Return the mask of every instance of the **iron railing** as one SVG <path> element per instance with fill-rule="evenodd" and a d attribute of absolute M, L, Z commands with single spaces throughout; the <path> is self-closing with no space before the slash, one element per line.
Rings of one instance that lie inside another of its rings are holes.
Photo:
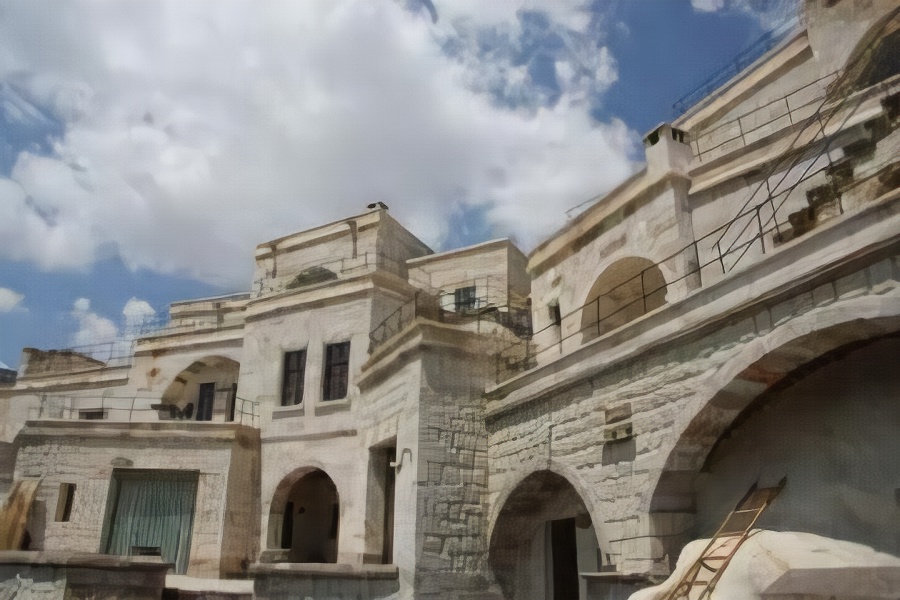
<path fill-rule="evenodd" d="M 399 260 L 379 252 L 366 252 L 353 257 L 344 257 L 322 262 L 310 263 L 300 270 L 292 268 L 290 274 L 279 276 L 264 276 L 253 281 L 253 293 L 257 296 L 270 293 L 275 293 L 289 289 L 301 288 L 313 284 L 296 283 L 297 278 L 303 271 L 316 270 L 320 273 L 326 274 L 330 273 L 334 275 L 333 279 L 364 272 L 382 269 L 405 278 L 406 274 L 406 265 L 405 260 Z M 323 279 L 314 283 L 328 281 Z"/>
<path fill-rule="evenodd" d="M 174 405 L 163 403 L 158 396 L 111 396 L 107 395 L 93 396 L 63 396 L 42 394 L 33 419 L 102 420 L 112 422 L 130 423 L 135 422 L 180 421 L 203 423 L 222 422 L 220 421 L 197 421 L 188 416 Z M 225 422 L 231 422 L 258 428 L 259 420 L 259 402 L 249 400 L 236 396 L 234 400 L 233 420 L 227 413 Z"/>
<path fill-rule="evenodd" d="M 796 28 L 800 21 L 798 17 L 794 17 L 773 29 L 767 32 L 739 53 L 726 65 L 714 73 L 675 102 L 673 107 L 677 114 L 681 114 L 727 82 L 785 39 L 788 34 Z"/>
<path fill-rule="evenodd" d="M 377 325 L 370 333 L 370 353 L 389 340 L 418 318 L 439 322 L 456 324 L 489 322 L 499 324 L 509 329 L 519 336 L 530 335 L 531 326 L 530 309 L 526 299 L 517 297 L 510 289 L 506 281 L 494 276 L 486 276 L 444 285 L 440 290 L 418 290 L 412 299 L 401 305 Z M 457 290 L 475 287 L 474 295 L 463 297 L 457 295 Z"/>

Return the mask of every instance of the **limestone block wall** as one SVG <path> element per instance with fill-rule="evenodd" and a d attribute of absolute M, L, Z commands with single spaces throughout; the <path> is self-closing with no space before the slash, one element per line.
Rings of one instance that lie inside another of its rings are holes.
<path fill-rule="evenodd" d="M 621 259 L 638 258 L 657 264 L 665 281 L 664 301 L 670 303 L 683 297 L 694 287 L 693 280 L 683 278 L 693 267 L 691 252 L 679 252 L 693 241 L 689 215 L 686 211 L 687 180 L 676 177 L 665 177 L 628 202 L 624 208 L 603 220 L 601 231 L 591 239 L 576 241 L 578 251 L 558 261 L 551 259 L 539 264 L 532 259 L 532 310 L 535 341 L 540 348 L 549 348 L 563 338 L 563 352 L 581 345 L 582 312 L 581 307 L 593 300 L 589 296 L 592 286 L 604 272 Z M 557 302 L 563 319 L 559 327 L 553 327 L 549 306 Z M 550 352 L 538 356 L 538 362 L 547 362 L 557 355 Z"/>
<path fill-rule="evenodd" d="M 239 396 L 259 402 L 262 420 L 263 436 L 280 435 L 316 427 L 322 420 L 315 418 L 325 412 L 333 415 L 332 421 L 339 418 L 346 421 L 343 426 L 350 427 L 352 420 L 350 414 L 359 397 L 357 381 L 360 368 L 368 355 L 370 319 L 373 301 L 363 295 L 357 297 L 328 299 L 328 304 L 299 308 L 293 311 L 268 314 L 263 318 L 249 321 L 245 327 L 244 356 L 240 371 Z M 323 401 L 323 383 L 326 344 L 350 341 L 350 353 L 348 390 L 346 399 Z M 282 407 L 282 392 L 284 352 L 306 349 L 306 360 L 303 403 L 295 406 Z"/>
<path fill-rule="evenodd" d="M 467 354 L 446 351 L 426 353 L 423 359 L 425 378 L 421 389 L 419 434 L 417 524 L 417 541 L 416 598 L 447 598 L 489 593 L 491 580 L 487 567 L 486 509 L 488 465 L 487 434 L 484 428 L 484 401 L 480 394 L 484 387 L 485 369 L 480 358 Z"/>
<path fill-rule="evenodd" d="M 598 354 L 595 375 L 562 382 L 552 392 L 488 418 L 490 524 L 492 528 L 507 497 L 528 474 L 548 468 L 566 478 L 581 495 L 595 528 L 604 562 L 625 572 L 666 573 L 694 527 L 697 497 L 694 482 L 712 446 L 751 401 L 790 370 L 836 347 L 888 334 L 900 325 L 900 262 L 897 257 L 883 259 L 815 287 L 799 289 L 706 329 L 703 333 L 608 365 Z M 604 432 L 627 422 L 633 435 L 604 443 Z M 771 360 L 744 371 L 767 354 Z M 787 347 L 788 340 L 799 340 Z"/>
<path fill-rule="evenodd" d="M 94 421 L 58 421 L 54 422 L 30 422 L 20 435 L 15 477 L 42 477 L 28 529 L 32 539 L 32 549 L 61 550 L 94 553 L 101 551 L 103 524 L 112 473 L 115 468 L 199 471 L 188 575 L 212 578 L 235 572 L 254 555 L 256 531 L 246 532 L 255 520 L 242 520 L 255 508 L 253 498 L 258 495 L 258 478 L 252 466 L 258 446 L 257 430 L 233 425 L 206 424 L 201 428 L 175 424 L 168 425 L 100 423 Z M 69 522 L 55 522 L 61 483 L 76 484 Z M 240 481 L 240 485 L 228 485 L 231 477 Z M 240 529 L 231 526 L 241 521 Z"/>

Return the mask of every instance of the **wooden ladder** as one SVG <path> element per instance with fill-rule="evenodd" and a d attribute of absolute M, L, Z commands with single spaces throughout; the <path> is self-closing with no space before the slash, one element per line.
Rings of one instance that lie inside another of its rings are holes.
<path fill-rule="evenodd" d="M 759 488 L 754 484 L 743 498 L 730 513 L 697 559 L 685 573 L 673 590 L 663 597 L 663 600 L 706 600 L 710 599 L 716 585 L 723 572 L 739 548 L 748 537 L 751 530 L 763 512 L 780 492 L 787 482 L 785 477 L 775 487 Z"/>

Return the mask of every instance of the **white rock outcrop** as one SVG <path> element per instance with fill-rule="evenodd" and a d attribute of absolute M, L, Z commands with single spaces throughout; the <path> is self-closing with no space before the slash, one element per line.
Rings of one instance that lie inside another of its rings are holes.
<path fill-rule="evenodd" d="M 868 546 L 807 533 L 754 530 L 737 552 L 723 573 L 712 595 L 712 599 L 743 600 L 809 600 L 821 598 L 829 600 L 900 598 L 900 558 L 876 551 Z M 696 540 L 684 547 L 673 573 L 663 584 L 631 594 L 630 600 L 661 600 L 677 585 L 683 575 L 694 563 L 707 544 L 709 540 Z"/>

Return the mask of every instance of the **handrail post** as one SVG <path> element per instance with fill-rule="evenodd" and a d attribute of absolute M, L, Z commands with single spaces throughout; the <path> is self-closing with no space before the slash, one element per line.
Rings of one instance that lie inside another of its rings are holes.
<path fill-rule="evenodd" d="M 643 314 L 647 314 L 647 296 L 645 287 L 644 276 L 647 269 L 643 269 L 640 274 L 640 279 L 642 292 L 643 308 Z"/>
<path fill-rule="evenodd" d="M 762 204 L 756 208 L 756 213 L 758 228 L 759 233 L 758 233 L 760 241 L 762 254 L 766 253 L 764 237 L 763 229 L 761 221 L 760 211 Z"/>

